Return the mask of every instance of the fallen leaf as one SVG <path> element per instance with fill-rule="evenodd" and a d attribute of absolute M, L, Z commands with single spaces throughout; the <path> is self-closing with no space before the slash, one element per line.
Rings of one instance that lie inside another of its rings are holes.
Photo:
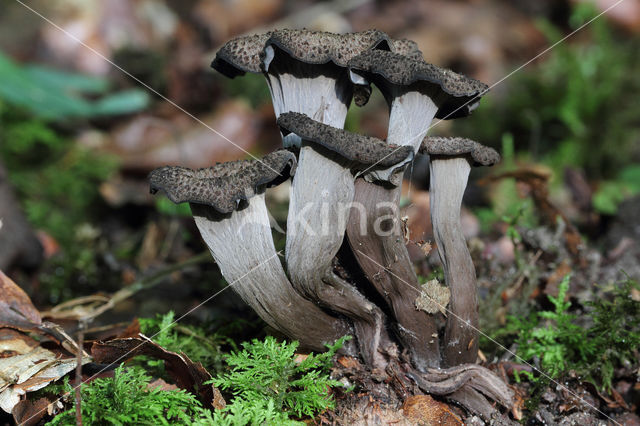
<path fill-rule="evenodd" d="M 445 286 L 440 284 L 437 279 L 433 279 L 422 285 L 422 290 L 420 296 L 415 301 L 416 309 L 425 311 L 426 312 L 432 314 L 439 312 L 446 316 L 446 306 L 448 305 L 450 298 L 450 290 Z"/>
<path fill-rule="evenodd" d="M 159 378 L 148 384 L 148 389 L 153 389 L 158 388 L 165 391 L 171 391 L 180 389 L 179 387 L 173 384 L 170 384 L 160 378 Z"/>
<path fill-rule="evenodd" d="M 402 407 L 404 414 L 413 424 L 422 425 L 441 425 L 446 426 L 463 425 L 461 419 L 451 410 L 447 404 L 437 401 L 428 395 L 415 395 L 406 399 Z"/>
<path fill-rule="evenodd" d="M 26 393 L 38 390 L 57 380 L 76 368 L 77 362 L 76 358 L 61 359 L 53 352 L 41 347 L 36 347 L 27 353 L 7 358 L 0 359 L 0 406 L 5 412 L 11 413 L 14 407 Z M 83 358 L 83 364 L 89 363 L 91 358 Z"/>
<path fill-rule="evenodd" d="M 23 290 L 0 270 L 0 326 L 4 327 L 8 327 L 25 331 L 35 330 L 42 322 L 40 314 L 33 304 L 28 296 Z"/>
<path fill-rule="evenodd" d="M 294 361 L 297 364 L 299 364 L 306 360 L 308 358 L 308 354 L 295 354 Z"/>
<path fill-rule="evenodd" d="M 360 364 L 356 358 L 352 357 L 344 356 L 342 356 L 337 359 L 337 362 L 341 365 L 346 368 L 350 368 L 357 369 L 360 365 Z"/>
<path fill-rule="evenodd" d="M 48 408 L 51 402 L 46 398 L 41 398 L 33 401 L 26 399 L 18 402 L 13 408 L 12 413 L 14 419 L 17 425 L 24 426 L 32 426 L 38 424 L 48 413 Z"/>
<path fill-rule="evenodd" d="M 243 101 L 226 101 L 219 106 L 215 113 L 200 117 L 203 122 L 195 122 L 179 116 L 171 120 L 145 115 L 138 116 L 113 133 L 113 139 L 109 139 L 105 150 L 120 157 L 124 168 L 141 171 L 148 171 L 163 165 L 180 164 L 190 168 L 208 167 L 218 161 L 236 160 L 246 156 L 245 152 L 254 148 L 260 134 L 261 123 L 255 112 Z M 216 129 L 218 134 L 212 132 L 211 128 Z M 235 143 L 230 144 L 227 138 Z"/>
<path fill-rule="evenodd" d="M 432 246 L 430 242 L 422 241 L 420 241 L 416 243 L 420 248 L 426 257 L 428 257 L 432 249 Z"/>
<path fill-rule="evenodd" d="M 134 338 L 124 338 L 101 342 L 94 342 L 91 349 L 91 354 L 97 363 L 119 363 L 139 355 L 146 355 L 164 361 L 167 373 L 174 379 L 179 387 L 194 393 L 206 408 L 212 407 L 218 409 L 224 408 L 226 404 L 218 389 L 211 385 L 203 384 L 213 378 L 201 364 L 192 362 L 186 354 L 169 351 L 154 342 L 143 334 L 139 334 Z"/>
<path fill-rule="evenodd" d="M 0 358 L 6 358 L 27 353 L 31 351 L 34 347 L 38 346 L 38 342 L 30 337 L 11 328 L 0 328 Z"/>

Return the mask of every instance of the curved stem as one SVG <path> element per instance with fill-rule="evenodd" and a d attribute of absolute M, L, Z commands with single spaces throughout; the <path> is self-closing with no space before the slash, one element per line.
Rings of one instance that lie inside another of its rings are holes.
<path fill-rule="evenodd" d="M 258 314 L 268 324 L 291 338 L 299 340 L 302 346 L 314 350 L 321 351 L 326 349 L 323 344 L 331 342 L 350 332 L 346 322 L 330 315 L 295 291 L 285 274 L 274 246 L 263 193 L 251 198 L 247 207 L 222 217 L 211 208 L 203 205 L 191 204 L 192 210 L 196 224 L 227 282 Z"/>
<path fill-rule="evenodd" d="M 429 367 L 438 367 L 440 360 L 436 321 L 434 316 L 415 307 L 415 300 L 422 293 L 406 248 L 400 222 L 399 211 L 397 207 L 400 194 L 400 187 L 387 187 L 367 182 L 363 179 L 357 179 L 355 187 L 354 207 L 351 211 L 346 232 L 350 246 L 366 277 L 387 302 L 397 322 L 399 335 L 404 347 L 409 350 L 412 360 L 416 367 L 423 370 Z"/>
<path fill-rule="evenodd" d="M 303 142 L 298 162 L 298 168 L 292 184 L 287 225 L 286 256 L 287 269 L 294 287 L 306 297 L 330 309 L 345 315 L 354 321 L 357 336 L 365 362 L 371 365 L 375 362 L 380 335 L 383 330 L 382 323 L 382 311 L 368 300 L 353 286 L 335 275 L 332 270 L 332 262 L 343 241 L 350 206 L 354 193 L 354 179 L 345 161 L 340 159 L 338 155 L 326 152 L 321 153 Z"/>
<path fill-rule="evenodd" d="M 391 173 L 395 167 L 383 170 L 369 170 L 363 179 L 357 179 L 354 200 L 355 207 L 363 207 L 362 211 L 352 210 L 346 232 L 353 252 L 362 270 L 376 289 L 387 301 L 397 322 L 399 334 L 403 344 L 409 351 L 414 365 L 420 369 L 439 366 L 440 359 L 436 320 L 434 316 L 415 308 L 415 299 L 422 293 L 406 248 L 400 222 L 398 205 L 402 188 L 390 184 L 369 183 L 370 180 L 395 181 Z M 381 88 L 390 108 L 389 126 L 387 143 L 400 146 L 410 145 L 417 151 L 437 110 L 436 105 L 427 94 L 409 88 L 389 84 Z"/>
<path fill-rule="evenodd" d="M 464 238 L 460 221 L 460 212 L 462 200 L 470 169 L 469 162 L 464 158 L 443 158 L 431 157 L 430 162 L 430 187 L 431 219 L 438 252 L 444 269 L 445 281 L 450 291 L 450 300 L 444 338 L 443 357 L 445 366 L 453 366 L 463 363 L 474 363 L 477 357 L 478 345 L 478 310 L 475 269 Z"/>

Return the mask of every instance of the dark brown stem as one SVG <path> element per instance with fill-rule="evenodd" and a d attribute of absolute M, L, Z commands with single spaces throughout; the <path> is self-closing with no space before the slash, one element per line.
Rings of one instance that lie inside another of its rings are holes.
<path fill-rule="evenodd" d="M 349 243 L 357 261 L 367 278 L 388 303 L 397 322 L 399 334 L 403 344 L 410 352 L 415 366 L 420 369 L 439 366 L 439 351 L 436 322 L 434 317 L 426 312 L 417 310 L 415 306 L 415 299 L 422 293 L 406 248 L 400 222 L 399 212 L 397 208 L 401 189 L 397 187 L 386 187 L 358 178 L 355 184 L 354 207 L 351 211 L 346 230 Z"/>

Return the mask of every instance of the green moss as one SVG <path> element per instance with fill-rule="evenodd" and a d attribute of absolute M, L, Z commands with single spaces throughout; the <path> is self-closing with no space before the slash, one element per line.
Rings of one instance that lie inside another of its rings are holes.
<path fill-rule="evenodd" d="M 602 390 L 609 390 L 612 386 L 613 374 L 616 368 L 630 367 L 637 363 L 638 349 L 640 345 L 640 302 L 632 298 L 632 292 L 640 289 L 638 283 L 630 279 L 618 284 L 591 302 L 586 303 L 587 311 L 581 319 L 574 313 L 570 312 L 571 302 L 566 300 L 570 277 L 568 276 L 560 283 L 557 297 L 552 296 L 548 297 L 554 309 L 549 311 L 535 311 L 525 318 L 510 316 L 504 329 L 495 334 L 494 339 L 512 335 L 517 346 L 517 355 L 529 363 L 538 361 L 542 372 L 554 379 L 573 371 L 583 380 L 590 382 Z M 535 380 L 540 376 L 536 375 L 527 377 Z"/>
<path fill-rule="evenodd" d="M 241 415 L 252 424 L 278 424 L 291 422 L 290 417 L 312 416 L 335 405 L 330 393 L 330 387 L 343 386 L 340 382 L 330 379 L 328 372 L 336 351 L 341 347 L 347 336 L 337 341 L 334 345 L 328 346 L 328 351 L 321 354 L 310 354 L 300 362 L 296 360 L 297 342 L 279 342 L 269 335 L 264 341 L 255 340 L 243 344 L 243 350 L 232 353 L 225 358 L 230 370 L 214 379 L 215 385 L 231 393 L 234 398 L 224 412 L 231 418 Z M 264 418 L 265 413 L 269 413 L 270 418 Z M 223 413 L 216 413 L 217 418 Z"/>
<path fill-rule="evenodd" d="M 223 353 L 220 345 L 226 345 L 234 349 L 236 348 L 235 343 L 231 339 L 216 333 L 209 333 L 200 327 L 178 324 L 175 320 L 174 312 L 170 310 L 167 314 L 159 315 L 153 319 L 143 318 L 139 319 L 141 331 L 165 349 L 176 352 L 184 352 L 192 361 L 201 363 L 210 372 L 214 373 L 223 370 Z M 146 357 L 137 357 L 138 362 L 143 362 L 148 370 L 161 377 L 165 377 L 164 362 Z"/>
<path fill-rule="evenodd" d="M 157 387 L 149 388 L 151 378 L 140 367 L 126 368 L 121 364 L 116 370 L 113 378 L 100 378 L 81 386 L 82 415 L 84 424 L 94 424 L 98 425 L 111 424 L 115 425 L 136 424 L 183 424 L 187 425 L 200 424 L 213 424 L 212 412 L 203 408 L 195 396 L 183 390 L 164 391 Z M 58 415 L 51 420 L 47 425 L 58 425 L 75 424 L 75 407 L 74 388 L 66 382 L 65 387 L 68 397 L 72 402 L 72 408 Z"/>

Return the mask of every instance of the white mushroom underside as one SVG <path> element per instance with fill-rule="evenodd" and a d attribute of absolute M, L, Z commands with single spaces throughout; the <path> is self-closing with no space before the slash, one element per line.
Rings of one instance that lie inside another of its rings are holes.
<path fill-rule="evenodd" d="M 432 221 L 435 237 L 442 263 L 445 268 L 449 267 L 446 249 L 455 238 L 464 241 L 460 220 L 460 212 L 462 200 L 467 183 L 470 170 L 470 165 L 466 158 L 430 158 L 430 201 Z"/>
<path fill-rule="evenodd" d="M 302 113 L 317 121 L 339 128 L 343 128 L 348 106 L 351 100 L 351 89 L 345 76 L 337 78 L 333 76 L 319 75 L 307 77 L 287 73 L 277 74 L 266 73 L 266 78 L 271 94 L 275 114 L 277 119 L 282 113 L 291 112 Z M 296 134 L 290 134 L 283 138 L 284 147 L 301 146 L 301 140 Z"/>
<path fill-rule="evenodd" d="M 430 97 L 418 91 L 412 91 L 400 92 L 400 87 L 392 86 L 388 98 L 393 99 L 390 110 L 389 125 L 387 139 L 387 143 L 400 146 L 412 146 L 415 154 L 426 134 L 437 111 L 437 107 Z M 364 178 L 371 182 L 378 180 L 383 181 L 389 181 L 392 174 L 398 167 L 411 161 L 414 156 L 410 156 L 402 163 L 386 169 L 368 171 Z M 392 182 L 398 184 L 400 182 Z"/>
<path fill-rule="evenodd" d="M 314 305 L 298 295 L 289 282 L 276 252 L 272 237 L 263 193 L 251 198 L 248 207 L 234 212 L 228 218 L 213 220 L 206 214 L 212 209 L 206 206 L 196 205 L 192 206 L 195 222 L 204 240 L 227 282 L 241 297 L 248 304 L 271 326 L 289 336 L 304 341 L 297 324 L 306 324 L 310 335 L 314 334 L 311 329 L 317 328 L 318 333 L 325 333 L 327 342 L 340 336 L 335 324 L 331 324 L 328 316 Z M 316 342 L 321 348 L 323 343 Z"/>

